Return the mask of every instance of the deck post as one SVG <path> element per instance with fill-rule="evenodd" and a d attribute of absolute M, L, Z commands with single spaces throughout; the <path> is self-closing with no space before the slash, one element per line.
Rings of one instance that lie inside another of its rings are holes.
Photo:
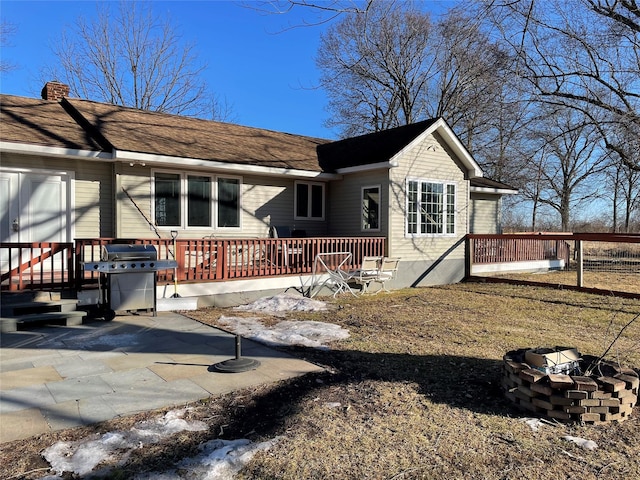
<path fill-rule="evenodd" d="M 583 240 L 578 240 L 574 243 L 576 243 L 576 250 L 577 272 L 577 287 L 584 287 L 583 270 Z"/>
<path fill-rule="evenodd" d="M 467 235 L 465 237 L 465 279 L 471 276 L 473 261 L 473 256 L 475 252 L 474 244 L 474 240 Z"/>

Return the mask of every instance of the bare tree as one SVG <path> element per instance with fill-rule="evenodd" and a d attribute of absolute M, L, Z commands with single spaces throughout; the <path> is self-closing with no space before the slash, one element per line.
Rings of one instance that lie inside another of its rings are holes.
<path fill-rule="evenodd" d="M 197 64 L 194 46 L 183 43 L 170 21 L 154 16 L 150 4 L 123 1 L 118 4 L 116 12 L 112 12 L 112 4 L 102 4 L 98 6 L 96 19 L 90 21 L 79 17 L 72 32 L 64 33 L 54 49 L 62 70 L 57 77 L 69 84 L 72 95 L 145 110 L 197 116 L 212 116 L 211 101 L 218 101 L 207 93 L 207 87 L 201 76 L 205 66 Z"/>
<path fill-rule="evenodd" d="M 640 135 L 640 10 L 635 0 L 521 0 L 505 2 L 497 0 L 485 0 L 486 10 L 494 21 L 494 25 L 502 31 L 504 40 L 519 57 L 517 74 L 528 81 L 539 100 L 579 110 L 585 115 L 593 117 L 593 124 L 598 128 L 607 148 L 617 153 L 621 161 L 633 168 L 639 168 L 636 155 L 627 145 L 607 136 L 610 126 L 628 131 L 627 137 Z"/>
<path fill-rule="evenodd" d="M 11 46 L 10 37 L 16 33 L 17 29 L 15 25 L 3 19 L 0 23 L 0 49 L 4 50 Z M 10 71 L 16 68 L 14 64 L 8 61 L 4 58 L 0 58 L 0 73 L 5 73 Z"/>
<path fill-rule="evenodd" d="M 625 163 L 614 161 L 606 173 L 607 188 L 612 207 L 612 215 L 613 223 L 612 228 L 613 232 L 630 232 L 633 213 L 640 208 L 640 171 L 629 168 Z"/>
<path fill-rule="evenodd" d="M 358 14 L 367 12 L 370 6 L 376 0 L 366 0 L 362 1 L 352 0 L 265 0 L 257 1 L 253 0 L 240 3 L 243 7 L 257 11 L 261 13 L 282 15 L 289 14 L 295 10 L 305 10 L 314 14 L 308 15 L 298 24 L 292 24 L 289 28 L 315 26 L 328 23 L 345 13 L 354 14 Z"/>
<path fill-rule="evenodd" d="M 424 109 L 423 99 L 431 67 L 435 67 L 435 59 L 429 48 L 429 39 L 433 29 L 429 15 L 404 5 L 398 6 L 392 3 L 373 3 L 366 14 L 345 16 L 341 21 L 330 27 L 322 37 L 316 63 L 322 72 L 320 83 L 329 95 L 329 110 L 333 113 L 326 125 L 333 127 L 340 127 L 344 136 L 382 130 L 419 120 Z"/>
<path fill-rule="evenodd" d="M 607 161 L 609 156 L 604 149 L 597 130 L 589 119 L 570 109 L 565 108 L 552 110 L 548 108 L 544 111 L 536 130 L 531 133 L 540 142 L 541 148 L 537 162 L 532 162 L 530 179 L 536 179 L 536 185 L 529 190 L 536 193 L 535 201 L 553 208 L 560 215 L 562 231 L 569 231 L 571 224 L 571 214 L 576 211 L 575 207 L 597 198 L 601 194 L 594 179 L 608 167 Z"/>
<path fill-rule="evenodd" d="M 518 79 L 511 74 L 513 58 L 493 42 L 473 12 L 453 8 L 434 23 L 429 13 L 418 9 L 415 4 L 395 2 L 373 2 L 364 13 L 345 15 L 323 34 L 316 62 L 321 71 L 321 84 L 328 93 L 330 115 L 326 125 L 340 128 L 342 137 L 382 130 L 434 117 L 444 117 L 489 175 L 501 181 L 512 182 L 512 176 L 522 170 L 519 142 L 528 121 L 527 106 L 519 92 Z"/>

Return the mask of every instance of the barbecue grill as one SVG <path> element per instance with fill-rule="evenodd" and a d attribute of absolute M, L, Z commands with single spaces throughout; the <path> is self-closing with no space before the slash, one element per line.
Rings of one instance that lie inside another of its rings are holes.
<path fill-rule="evenodd" d="M 103 305 L 113 313 L 117 311 L 130 311 L 144 309 L 152 309 L 155 317 L 156 313 L 156 288 L 157 280 L 156 271 L 177 268 L 177 262 L 173 260 L 158 260 L 156 248 L 152 245 L 128 244 L 109 244 L 104 246 L 102 250 L 101 261 L 95 262 L 83 262 L 82 266 L 85 271 L 91 271 L 100 273 L 99 279 Z M 106 280 L 103 285 L 101 278 Z"/>

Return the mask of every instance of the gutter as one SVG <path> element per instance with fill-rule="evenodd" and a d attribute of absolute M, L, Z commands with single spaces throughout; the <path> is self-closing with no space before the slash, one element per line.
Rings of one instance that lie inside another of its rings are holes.
<path fill-rule="evenodd" d="M 339 174 L 348 174 L 353 173 L 364 172 L 379 169 L 390 169 L 398 166 L 398 161 L 393 159 L 388 161 L 371 164 L 368 164 L 357 166 L 341 168 L 335 171 Z"/>
<path fill-rule="evenodd" d="M 0 141 L 0 152 L 25 154 L 42 155 L 65 158 L 80 158 L 88 160 L 111 161 L 113 156 L 108 152 L 89 150 L 75 149 L 60 147 L 53 147 L 29 144 Z"/>
<path fill-rule="evenodd" d="M 342 178 L 342 175 L 337 174 L 296 169 L 291 169 L 276 167 L 267 167 L 255 165 L 222 162 L 191 158 L 179 157 L 124 151 L 114 149 L 112 158 L 116 161 L 145 164 L 145 166 L 166 167 L 177 167 L 181 168 L 188 167 L 195 169 L 229 172 L 237 174 L 245 174 L 252 173 L 258 175 L 307 179 L 311 178 L 321 180 L 338 180 Z"/>
<path fill-rule="evenodd" d="M 478 187 L 470 186 L 470 192 L 477 193 L 486 193 L 493 194 L 510 195 L 508 194 L 514 195 L 519 193 L 519 190 L 507 189 L 494 188 L 486 187 Z"/>

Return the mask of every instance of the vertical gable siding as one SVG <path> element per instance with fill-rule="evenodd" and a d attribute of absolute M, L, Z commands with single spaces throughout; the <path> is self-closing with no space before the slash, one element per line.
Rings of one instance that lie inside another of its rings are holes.
<path fill-rule="evenodd" d="M 469 183 L 465 178 L 465 174 L 453 160 L 445 146 L 433 135 L 428 137 L 422 142 L 403 154 L 398 160 L 399 166 L 391 170 L 390 198 L 392 199 L 391 208 L 391 231 L 389 237 L 389 255 L 398 256 L 405 260 L 413 260 L 436 261 L 461 240 L 467 232 Z M 455 183 L 457 195 L 456 202 L 456 236 L 437 236 L 409 237 L 405 236 L 406 186 L 407 178 L 440 181 L 450 181 Z M 453 252 L 446 254 L 448 259 L 457 259 L 464 258 L 464 248 L 458 248 Z"/>

